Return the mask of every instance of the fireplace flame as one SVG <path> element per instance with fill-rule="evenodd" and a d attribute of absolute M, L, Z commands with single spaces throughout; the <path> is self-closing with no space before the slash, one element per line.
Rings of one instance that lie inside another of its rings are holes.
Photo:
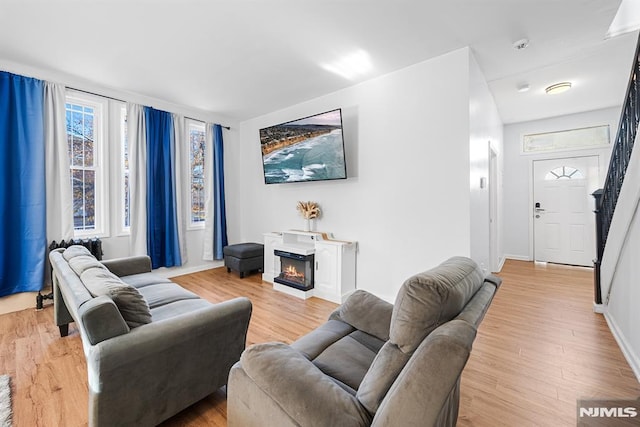
<path fill-rule="evenodd" d="M 294 265 L 290 265 L 286 267 L 282 273 L 283 278 L 287 280 L 297 281 L 298 282 L 304 283 L 304 281 L 305 277 L 304 272 L 298 272 Z"/>

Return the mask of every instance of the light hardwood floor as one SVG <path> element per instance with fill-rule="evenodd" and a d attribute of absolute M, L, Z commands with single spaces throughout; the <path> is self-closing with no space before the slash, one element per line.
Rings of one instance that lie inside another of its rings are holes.
<path fill-rule="evenodd" d="M 637 398 L 640 394 L 640 386 L 617 346 L 602 316 L 592 312 L 592 273 L 590 269 L 508 261 L 501 272 L 504 282 L 479 330 L 471 356 L 463 374 L 459 426 L 573 426 L 576 422 L 576 398 Z M 42 311 L 26 310 L 0 316 L 0 373 L 8 373 L 12 377 L 14 426 L 81 426 L 87 424 L 87 392 L 86 369 L 81 343 L 77 331 L 71 325 L 69 338 L 60 338 L 49 306 Z M 174 278 L 174 280 L 214 303 L 241 295 L 248 296 L 254 303 L 247 344 L 276 340 L 290 343 L 322 323 L 336 305 L 316 298 L 304 301 L 274 291 L 255 274 L 242 280 L 221 268 Z M 226 403 L 224 390 L 220 390 L 167 421 L 162 426 L 226 426 Z"/>

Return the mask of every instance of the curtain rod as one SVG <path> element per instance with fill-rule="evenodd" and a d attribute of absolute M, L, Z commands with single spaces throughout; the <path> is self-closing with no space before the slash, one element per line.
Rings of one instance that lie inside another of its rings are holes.
<path fill-rule="evenodd" d="M 128 101 L 113 97 L 104 95 L 89 91 L 71 87 L 67 87 L 67 89 L 68 89 L 88 94 L 105 98 L 120 102 L 127 103 Z M 191 120 L 196 121 L 203 123 L 206 123 L 202 120 L 185 116 L 184 118 Z M 223 128 L 228 130 L 232 129 L 229 126 L 219 125 Z"/>

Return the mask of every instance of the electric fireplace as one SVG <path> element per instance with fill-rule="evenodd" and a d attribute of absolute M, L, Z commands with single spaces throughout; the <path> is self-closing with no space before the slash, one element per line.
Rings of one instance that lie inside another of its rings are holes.
<path fill-rule="evenodd" d="M 280 271 L 276 277 L 274 277 L 274 281 L 280 284 L 304 291 L 310 290 L 314 288 L 314 254 L 307 255 L 278 250 L 274 250 L 274 255 L 280 258 Z"/>

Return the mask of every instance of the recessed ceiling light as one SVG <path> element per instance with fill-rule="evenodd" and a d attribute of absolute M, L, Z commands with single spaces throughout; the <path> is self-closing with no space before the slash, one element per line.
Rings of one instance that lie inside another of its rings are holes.
<path fill-rule="evenodd" d="M 522 93 L 529 91 L 530 87 L 530 85 L 526 83 L 525 83 L 518 85 L 517 90 Z"/>
<path fill-rule="evenodd" d="M 548 94 L 558 94 L 564 92 L 572 88 L 572 83 L 570 82 L 560 82 L 562 83 L 558 83 L 548 86 L 544 91 Z"/>

